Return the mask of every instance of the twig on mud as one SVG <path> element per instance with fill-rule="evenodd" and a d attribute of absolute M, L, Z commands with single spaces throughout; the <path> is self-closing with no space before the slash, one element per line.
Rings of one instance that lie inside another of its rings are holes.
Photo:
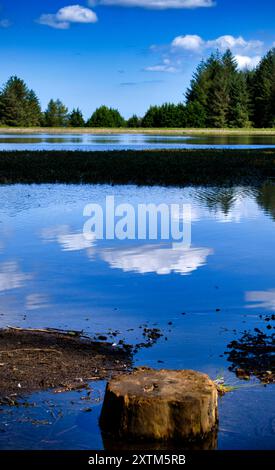
<path fill-rule="evenodd" d="M 47 352 L 56 353 L 61 355 L 63 354 L 62 352 L 55 349 L 51 349 L 35 348 L 20 348 L 18 349 L 8 350 L 4 350 L 0 351 L 0 354 L 8 354 L 20 352 L 24 351 L 25 352 L 44 352 L 49 353 Z"/>
<path fill-rule="evenodd" d="M 20 331 L 22 332 L 26 331 L 27 332 L 33 332 L 55 334 L 61 334 L 65 336 L 74 336 L 86 338 L 91 339 L 90 337 L 83 335 L 83 330 L 79 331 L 75 330 L 70 330 L 68 331 L 60 329 L 50 328 L 44 328 L 46 329 L 40 328 L 24 328 L 9 326 L 6 327 L 10 330 Z"/>

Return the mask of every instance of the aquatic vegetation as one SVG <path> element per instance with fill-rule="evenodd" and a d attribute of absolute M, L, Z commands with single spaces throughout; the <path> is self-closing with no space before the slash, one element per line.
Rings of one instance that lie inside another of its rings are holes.
<path fill-rule="evenodd" d="M 253 149 L 245 150 L 211 149 L 203 150 L 162 150 L 86 152 L 82 151 L 4 151 L 0 153 L 0 184 L 21 183 L 91 183 L 153 185 L 175 186 L 196 185 L 241 185 L 259 184 L 275 177 L 275 149 Z"/>
<path fill-rule="evenodd" d="M 225 352 L 228 356 L 228 361 L 232 363 L 229 369 L 235 372 L 237 377 L 243 380 L 249 380 L 252 375 L 258 378 L 263 383 L 275 383 L 275 333 L 268 334 L 256 327 L 253 332 L 245 330 L 239 340 L 234 340 L 228 345 L 229 351 Z M 269 324 L 266 327 L 269 331 L 274 328 L 269 323 L 275 319 L 274 315 L 265 318 L 265 320 Z"/>

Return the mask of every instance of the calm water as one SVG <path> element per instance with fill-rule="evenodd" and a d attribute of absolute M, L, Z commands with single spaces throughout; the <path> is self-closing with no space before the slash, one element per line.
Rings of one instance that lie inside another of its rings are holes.
<path fill-rule="evenodd" d="M 222 147 L 227 148 L 248 148 L 271 147 L 275 147 L 275 136 L 221 136 L 217 135 L 209 136 L 166 136 L 125 134 L 117 135 L 98 135 L 76 134 L 59 135 L 41 134 L 26 135 L 18 134 L 0 134 L 0 150 L 94 150 L 122 150 L 133 149 L 131 150 L 174 148 L 218 148 Z"/>
<path fill-rule="evenodd" d="M 239 387 L 220 400 L 220 423 L 217 447 L 221 449 L 275 449 L 275 385 L 262 386 L 255 378 L 247 383 L 239 380 L 228 368 L 230 364 L 224 354 L 229 343 L 240 336 L 244 330 L 267 327 L 259 316 L 275 312 L 275 236 L 275 186 L 269 185 L 260 189 L 236 187 L 230 189 L 204 188 L 149 188 L 96 186 L 34 185 L 0 186 L 0 326 L 49 327 L 82 329 L 89 334 L 106 333 L 110 329 L 119 329 L 120 337 L 137 344 L 142 339 L 140 325 L 158 326 L 166 334 L 151 348 L 140 350 L 135 359 L 135 364 L 172 368 L 193 368 L 207 373 L 214 379 L 222 375 L 228 383 Z M 27 399 L 36 405 L 28 408 L 2 408 L 0 415 L 0 448 L 37 448 L 50 449 L 73 448 L 104 448 L 97 422 L 101 406 L 105 383 L 92 384 L 93 389 L 91 403 L 81 400 L 87 392 L 58 394 L 47 392 L 33 394 Z M 146 203 L 189 203 L 192 209 L 192 246 L 188 249 L 180 248 L 172 249 L 170 241 L 87 241 L 82 234 L 84 219 L 82 215 L 84 205 L 93 201 L 104 205 L 106 195 L 115 195 L 117 202 Z M 87 406 L 91 406 L 92 412 L 83 411 Z"/>

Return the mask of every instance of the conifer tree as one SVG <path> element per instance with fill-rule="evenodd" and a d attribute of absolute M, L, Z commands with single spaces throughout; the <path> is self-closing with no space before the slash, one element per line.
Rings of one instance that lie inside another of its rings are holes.
<path fill-rule="evenodd" d="M 28 91 L 27 102 L 27 107 L 26 111 L 28 116 L 27 120 L 29 128 L 30 127 L 36 127 L 41 126 L 43 118 L 43 115 L 41 109 L 40 103 L 37 96 L 33 90 Z"/>
<path fill-rule="evenodd" d="M 51 99 L 46 110 L 44 114 L 44 125 L 47 127 L 66 127 L 68 123 L 68 110 L 67 108 L 59 99 L 55 101 L 56 100 Z"/>
<path fill-rule="evenodd" d="M 73 109 L 69 116 L 68 123 L 69 126 L 72 127 L 84 127 L 85 125 L 85 121 L 83 117 L 83 115 L 80 109 L 78 107 L 77 109 Z"/>
<path fill-rule="evenodd" d="M 106 107 L 108 106 L 102 106 L 99 108 L 97 108 L 88 121 L 87 124 L 88 127 L 98 127 L 105 128 L 103 127 L 112 128 L 119 128 L 124 126 L 125 122 L 123 118 L 120 114 L 118 110 L 111 108 Z"/>
<path fill-rule="evenodd" d="M 254 123 L 256 127 L 275 127 L 275 48 L 273 48 L 264 56 L 256 70 L 254 78 L 253 96 L 254 100 Z"/>
<path fill-rule="evenodd" d="M 137 128 L 141 126 L 141 121 L 135 113 L 134 115 L 129 118 L 127 122 L 127 127 L 130 128 Z"/>
<path fill-rule="evenodd" d="M 37 126 L 41 124 L 41 110 L 38 98 L 32 89 L 30 91 L 24 81 L 16 76 L 12 76 L 6 83 L 3 88 L 0 95 L 0 121 L 2 125 L 22 127 Z"/>

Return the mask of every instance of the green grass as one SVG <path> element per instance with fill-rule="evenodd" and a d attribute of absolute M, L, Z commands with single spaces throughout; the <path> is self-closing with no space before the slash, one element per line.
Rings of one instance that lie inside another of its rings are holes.
<path fill-rule="evenodd" d="M 271 178 L 275 178 L 275 149 L 242 150 L 208 149 L 206 150 L 160 150 L 88 152 L 78 151 L 22 151 L 0 152 L 0 184 L 21 183 L 95 183 L 180 186 L 191 185 L 228 185 L 261 183 Z"/>
<path fill-rule="evenodd" d="M 165 135 L 207 135 L 249 135 L 275 135 L 275 128 L 267 129 L 254 129 L 250 128 L 244 129 L 236 128 L 238 129 L 205 129 L 165 128 L 156 129 L 140 128 L 133 129 L 125 128 L 118 128 L 114 129 L 110 128 L 43 128 L 39 127 L 29 128 L 0 127 L 0 134 L 10 133 L 11 134 L 39 134 L 43 133 L 54 134 L 68 134 L 72 133 L 87 134 L 130 134 Z"/>

